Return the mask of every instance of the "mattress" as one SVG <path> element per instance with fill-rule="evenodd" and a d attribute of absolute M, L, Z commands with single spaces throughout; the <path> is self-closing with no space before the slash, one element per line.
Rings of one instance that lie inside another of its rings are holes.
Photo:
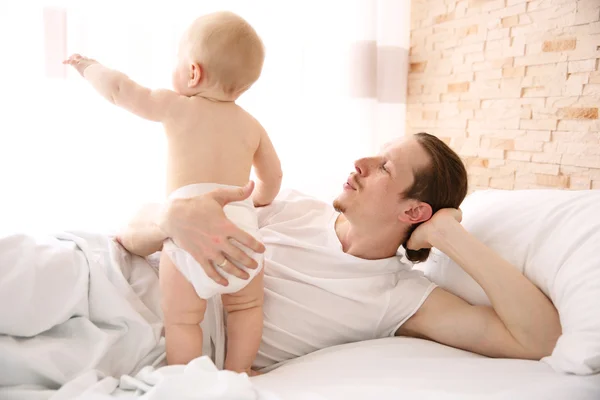
<path fill-rule="evenodd" d="M 544 363 L 536 361 L 488 358 L 421 339 L 405 338 L 388 338 L 333 347 L 293 360 L 262 376 L 251 379 L 258 388 L 272 393 L 283 399 L 325 399 L 329 400 L 376 399 L 528 399 L 554 399 L 585 400 L 600 399 L 600 375 L 578 376 L 559 374 Z"/>

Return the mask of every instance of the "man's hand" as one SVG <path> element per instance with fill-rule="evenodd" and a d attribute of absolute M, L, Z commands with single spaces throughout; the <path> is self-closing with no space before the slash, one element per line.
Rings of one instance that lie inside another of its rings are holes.
<path fill-rule="evenodd" d="M 83 77 L 85 69 L 91 65 L 99 63 L 91 58 L 84 57 L 79 54 L 72 54 L 67 60 L 63 61 L 63 64 L 72 65 L 79 73 Z"/>
<path fill-rule="evenodd" d="M 221 266 L 225 271 L 241 279 L 249 279 L 249 274 L 235 266 L 234 262 L 252 269 L 258 268 L 257 262 L 230 241 L 232 239 L 247 247 L 255 252 L 262 253 L 266 250 L 264 246 L 252 236 L 238 227 L 227 218 L 223 210 L 225 205 L 231 202 L 244 200 L 250 196 L 254 188 L 254 184 L 251 180 L 245 187 L 237 189 L 227 189 L 223 188 L 192 198 L 175 199 L 171 201 L 159 224 L 161 228 L 177 245 L 185 250 L 195 258 L 209 277 L 219 284 L 227 286 L 229 282 L 217 272 L 212 263 Z"/>
<path fill-rule="evenodd" d="M 417 227 L 410 237 L 407 243 L 407 248 L 413 250 L 417 250 L 434 247 L 431 243 L 432 235 L 434 235 L 438 232 L 442 231 L 448 222 L 462 221 L 462 212 L 457 209 L 448 208 L 446 209 L 442 209 L 435 213 L 431 219 L 423 223 Z"/>

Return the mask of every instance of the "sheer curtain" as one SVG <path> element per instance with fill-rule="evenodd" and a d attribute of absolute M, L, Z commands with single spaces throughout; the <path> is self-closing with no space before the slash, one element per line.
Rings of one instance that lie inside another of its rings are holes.
<path fill-rule="evenodd" d="M 14 0 L 0 4 L 0 47 L 3 51 L 0 79 L 3 100 L 0 124 L 0 181 L 2 189 L 2 206 L 0 210 L 0 231 L 84 229 L 105 231 L 119 228 L 142 202 L 163 200 L 165 173 L 165 141 L 161 127 L 128 114 L 104 101 L 74 72 L 59 65 L 59 61 L 70 53 L 79 52 L 121 70 L 140 83 L 152 87 L 168 87 L 178 36 L 191 20 L 204 13 L 225 9 L 236 12 L 248 20 L 263 38 L 267 52 L 262 78 L 238 101 L 266 127 L 279 153 L 284 169 L 284 185 L 329 200 L 338 193 L 356 158 L 372 153 L 386 141 L 404 135 L 409 6 L 409 0 L 301 1 L 228 1 L 224 0 L 143 2 L 41 1 L 28 4 Z"/>

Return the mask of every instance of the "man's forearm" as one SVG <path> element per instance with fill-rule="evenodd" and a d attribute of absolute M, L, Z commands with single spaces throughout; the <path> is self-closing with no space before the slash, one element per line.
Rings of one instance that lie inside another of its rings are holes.
<path fill-rule="evenodd" d="M 123 231 L 118 236 L 121 243 L 129 252 L 144 257 L 154 253 L 155 252 L 161 250 L 163 242 L 167 239 L 167 235 L 159 226 L 159 221 L 163 218 L 164 208 L 159 204 L 147 204 L 141 208 Z"/>
<path fill-rule="evenodd" d="M 540 353 L 548 354 L 552 351 L 561 332 L 561 327 L 557 311 L 548 298 L 531 282 L 513 266 L 465 230 L 457 221 L 449 220 L 444 226 L 433 233 L 430 239 L 431 244 L 443 252 L 464 269 L 483 289 L 487 295 L 497 315 L 518 343 L 526 349 L 538 349 Z"/>

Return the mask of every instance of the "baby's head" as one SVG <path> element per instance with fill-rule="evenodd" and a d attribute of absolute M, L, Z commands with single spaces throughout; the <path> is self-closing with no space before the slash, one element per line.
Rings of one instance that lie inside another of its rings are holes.
<path fill-rule="evenodd" d="M 179 46 L 177 66 L 173 75 L 173 84 L 175 91 L 183 95 L 190 96 L 205 94 L 218 100 L 232 101 L 236 99 L 256 82 L 261 73 L 264 59 L 264 48 L 261 40 L 254 29 L 242 18 L 232 12 L 218 12 L 203 16 L 195 20 L 184 34 Z"/>

